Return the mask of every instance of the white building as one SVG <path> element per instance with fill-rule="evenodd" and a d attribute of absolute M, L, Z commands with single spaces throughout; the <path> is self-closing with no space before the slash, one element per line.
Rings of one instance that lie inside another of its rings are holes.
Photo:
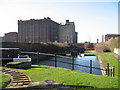
<path fill-rule="evenodd" d="M 120 48 L 114 48 L 114 53 L 115 53 L 119 55 L 120 55 Z"/>

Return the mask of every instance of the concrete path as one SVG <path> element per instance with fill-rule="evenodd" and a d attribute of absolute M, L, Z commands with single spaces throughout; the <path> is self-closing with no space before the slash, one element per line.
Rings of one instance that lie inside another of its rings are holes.
<path fill-rule="evenodd" d="M 9 85 L 6 87 L 4 88 L 22 88 L 30 86 L 28 85 L 33 81 L 29 78 L 30 77 L 25 74 L 17 71 L 12 70 L 8 70 L 3 68 L 2 71 L 3 73 L 9 75 L 11 77 L 11 81 Z"/>

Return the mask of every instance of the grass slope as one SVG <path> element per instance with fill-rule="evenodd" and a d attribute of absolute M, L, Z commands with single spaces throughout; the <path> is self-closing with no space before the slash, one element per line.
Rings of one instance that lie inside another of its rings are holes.
<path fill-rule="evenodd" d="M 119 63 L 117 59 L 113 56 L 111 56 L 115 53 L 100 53 L 102 54 L 98 54 L 99 58 L 99 60 L 101 60 L 104 64 L 109 63 L 110 65 L 115 67 L 115 75 L 118 76 L 118 63 Z M 105 66 L 106 66 L 106 65 L 105 64 Z"/>
<path fill-rule="evenodd" d="M 6 75 L 2 73 L 0 73 L 0 88 L 4 87 L 8 84 L 10 80 L 9 76 Z"/>
<path fill-rule="evenodd" d="M 89 55 L 96 55 L 98 54 L 89 50 L 87 51 L 86 51 L 82 54 Z"/>
<path fill-rule="evenodd" d="M 104 62 L 104 67 L 103 65 L 104 69 L 107 65 L 108 62 L 110 65 L 115 67 L 115 75 L 118 76 L 118 62 L 119 64 L 118 60 L 113 56 L 116 55 L 117 55 L 118 58 L 118 55 L 112 52 L 108 52 L 100 53 L 94 52 L 94 53 L 91 51 L 86 51 L 85 54 L 90 55 L 97 55 L 100 62 L 101 60 L 103 64 Z"/>
<path fill-rule="evenodd" d="M 113 52 L 114 48 L 120 48 L 120 37 L 115 37 L 117 38 L 112 38 L 108 41 L 104 43 L 106 43 L 109 48 L 110 46 L 110 48 Z"/>
<path fill-rule="evenodd" d="M 26 70 L 24 69 L 15 69 L 15 70 L 23 72 L 30 76 L 34 82 L 46 80 L 54 80 L 60 83 L 67 85 L 83 86 L 88 86 L 96 88 L 118 88 L 118 86 L 117 77 L 109 77 L 97 75 L 85 73 L 84 72 L 76 71 L 65 69 L 51 67 L 43 66 L 35 66 L 31 68 Z"/>

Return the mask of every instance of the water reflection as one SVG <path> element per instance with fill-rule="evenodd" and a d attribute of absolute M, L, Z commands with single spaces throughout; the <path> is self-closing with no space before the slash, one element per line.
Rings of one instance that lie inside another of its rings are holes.
<path fill-rule="evenodd" d="M 96 56 L 88 56 L 80 57 L 78 56 L 75 60 L 75 62 L 73 63 L 83 65 L 90 66 L 90 60 L 92 60 L 92 67 L 95 67 L 100 68 L 100 64 L 99 61 L 98 61 Z M 75 70 L 80 71 L 81 71 L 85 72 L 90 73 L 90 68 L 79 66 L 75 65 Z M 102 75 L 101 71 L 97 69 L 92 68 L 92 72 L 93 74 Z"/>
<path fill-rule="evenodd" d="M 78 57 L 74 58 L 74 64 L 85 65 L 86 66 L 90 66 L 90 60 L 92 60 L 92 67 L 95 67 L 100 68 L 100 66 L 98 65 L 100 65 L 98 61 L 96 56 L 82 56 L 84 57 L 76 56 Z M 66 64 L 69 63 L 72 63 L 72 59 L 62 57 L 58 57 L 55 59 L 57 59 L 57 67 L 65 68 L 70 69 L 72 69 L 72 65 L 70 64 Z M 45 59 L 47 60 L 41 60 L 39 61 L 39 65 L 56 66 L 55 65 L 55 60 L 54 62 L 55 58 L 54 57 L 50 58 L 50 60 Z M 74 65 L 74 70 L 78 71 L 82 71 L 88 73 L 90 73 L 90 68 L 76 65 Z M 92 74 L 102 75 L 101 71 L 97 69 L 92 69 Z M 59 61 L 67 62 L 68 63 L 64 63 L 58 62 Z M 37 62 L 34 62 L 34 64 L 37 64 Z M 54 61 L 51 61 L 52 60 Z"/>

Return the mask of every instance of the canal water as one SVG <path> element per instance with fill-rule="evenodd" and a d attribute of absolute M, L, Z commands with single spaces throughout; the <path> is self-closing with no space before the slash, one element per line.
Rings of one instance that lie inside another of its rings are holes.
<path fill-rule="evenodd" d="M 86 56 L 80 57 L 79 55 L 75 58 L 74 59 L 74 64 L 85 65 L 86 66 L 90 66 L 90 60 L 92 60 L 92 67 L 95 67 L 100 68 L 100 64 L 99 61 L 98 61 L 96 56 Z M 63 57 L 56 57 L 57 63 L 57 67 L 65 68 L 70 69 L 72 69 L 72 65 L 70 64 L 66 64 L 69 63 L 72 63 L 72 59 Z M 41 60 L 39 61 L 39 65 L 56 66 L 55 65 L 55 60 L 54 62 L 55 58 L 53 57 L 49 58 L 51 59 Z M 87 72 L 85 73 L 90 73 L 90 68 L 76 65 L 74 65 L 74 70 L 78 71 Z M 92 74 L 102 75 L 101 70 L 92 68 Z M 66 62 L 68 62 L 66 63 L 62 63 L 58 61 Z M 35 64 L 37 64 L 37 62 L 32 63 Z"/>

